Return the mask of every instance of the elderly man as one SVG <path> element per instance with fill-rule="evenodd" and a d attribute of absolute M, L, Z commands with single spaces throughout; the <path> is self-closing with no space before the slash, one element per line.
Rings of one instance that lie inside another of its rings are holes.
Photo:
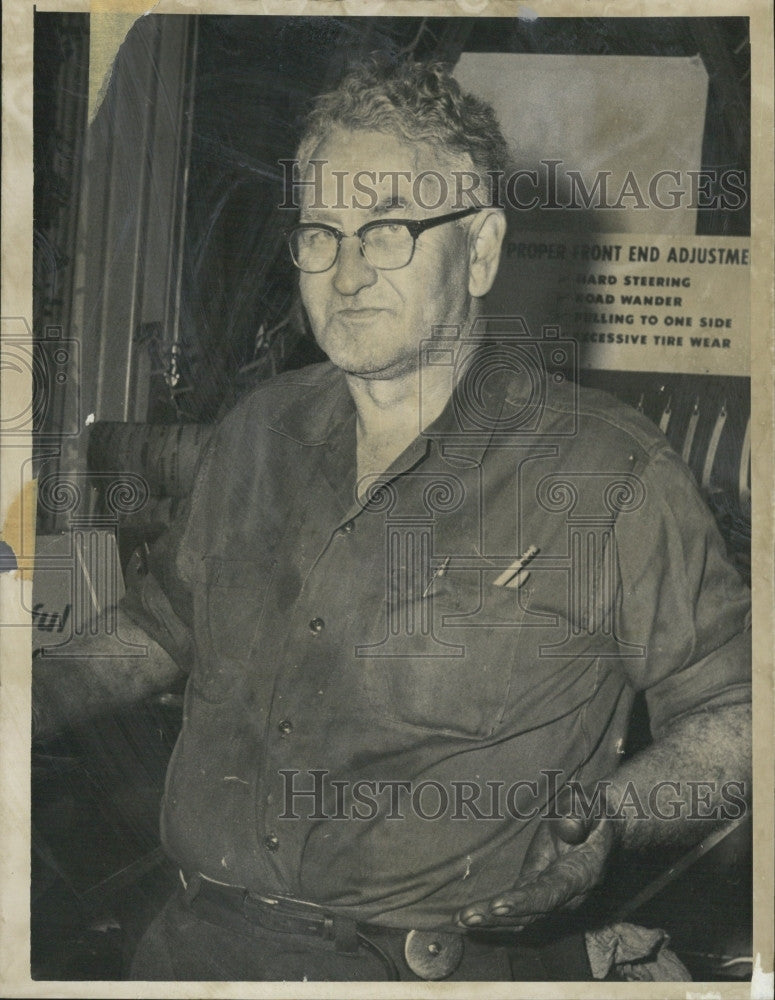
<path fill-rule="evenodd" d="M 609 397 L 579 390 L 565 379 L 573 347 L 559 338 L 531 338 L 518 319 L 484 324 L 480 306 L 496 275 L 506 225 L 497 187 L 507 150 L 493 113 L 436 66 L 409 63 L 391 70 L 358 68 L 318 102 L 308 122 L 290 187 L 301 213 L 288 238 L 308 319 L 328 362 L 264 382 L 225 418 L 206 453 L 186 515 L 157 548 L 141 587 L 125 599 L 125 634 L 144 638 L 149 658 L 36 666 L 38 720 L 44 728 L 131 700 L 188 671 L 183 728 L 170 763 L 162 811 L 162 841 L 181 871 L 181 887 L 147 931 L 133 964 L 136 978 L 205 980 L 572 979 L 589 975 L 576 937 L 522 944 L 521 929 L 581 900 L 599 883 L 612 850 L 689 843 L 741 805 L 750 767 L 748 598 L 689 474 L 654 427 Z M 654 743 L 618 768 L 635 692 L 645 691 Z"/>

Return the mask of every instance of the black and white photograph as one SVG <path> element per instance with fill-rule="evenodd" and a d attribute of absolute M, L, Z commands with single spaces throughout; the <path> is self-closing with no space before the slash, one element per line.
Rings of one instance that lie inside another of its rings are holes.
<path fill-rule="evenodd" d="M 4 995 L 203 996 L 301 996 L 394 996 L 433 996 L 455 983 L 482 996 L 772 996 L 772 11 L 761 2 L 614 13 L 612 4 L 525 7 L 508 3 L 214 5 L 28 4 L 16 1 L 3 29 L 3 247 L 0 598 L 4 831 L 15 838 L 2 867 Z"/>

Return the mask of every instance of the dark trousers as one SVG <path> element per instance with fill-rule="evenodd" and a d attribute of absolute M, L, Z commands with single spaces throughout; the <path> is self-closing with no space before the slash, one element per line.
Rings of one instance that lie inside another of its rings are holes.
<path fill-rule="evenodd" d="M 133 980 L 176 981 L 322 981 L 343 982 L 400 980 L 421 981 L 407 966 L 402 953 L 406 931 L 369 925 L 362 927 L 366 941 L 355 951 L 340 951 L 335 943 L 308 935 L 273 931 L 249 922 L 242 913 L 209 900 L 195 899 L 186 901 L 182 888 L 174 893 L 143 935 L 133 960 L 129 978 Z M 462 962 L 446 981 L 575 981 L 591 979 L 582 935 L 567 938 L 549 948 L 530 948 L 511 943 L 511 939 L 495 941 L 482 934 L 467 934 Z"/>

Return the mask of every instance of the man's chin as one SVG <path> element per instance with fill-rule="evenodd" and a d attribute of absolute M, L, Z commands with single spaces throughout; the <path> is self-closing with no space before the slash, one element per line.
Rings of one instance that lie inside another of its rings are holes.
<path fill-rule="evenodd" d="M 368 380 L 387 380 L 405 375 L 417 368 L 417 359 L 376 358 L 372 357 L 366 358 L 354 356 L 346 351 L 331 350 L 326 352 L 330 361 L 348 376 Z"/>
<path fill-rule="evenodd" d="M 318 344 L 332 363 L 348 375 L 366 379 L 388 379 L 414 366 L 410 363 L 402 362 L 402 359 L 388 356 L 380 356 L 370 351 L 368 345 L 362 345 L 365 349 L 360 351 L 356 349 L 359 345 L 347 342 L 347 338 L 319 338 Z"/>

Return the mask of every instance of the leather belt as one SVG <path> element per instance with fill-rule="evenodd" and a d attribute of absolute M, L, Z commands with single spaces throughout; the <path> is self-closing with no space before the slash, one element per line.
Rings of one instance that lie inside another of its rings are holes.
<path fill-rule="evenodd" d="M 186 902 L 209 901 L 238 913 L 248 922 L 273 932 L 312 936 L 332 942 L 337 951 L 355 952 L 364 947 L 382 961 L 390 979 L 397 980 L 401 978 L 392 958 L 372 938 L 388 934 L 395 940 L 403 937 L 403 955 L 409 969 L 422 980 L 435 981 L 447 978 L 458 968 L 463 957 L 464 943 L 462 935 L 446 932 L 392 929 L 357 922 L 334 913 L 315 903 L 285 896 L 253 894 L 245 889 L 214 882 L 196 874 L 185 876 L 181 870 L 180 875 Z"/>

